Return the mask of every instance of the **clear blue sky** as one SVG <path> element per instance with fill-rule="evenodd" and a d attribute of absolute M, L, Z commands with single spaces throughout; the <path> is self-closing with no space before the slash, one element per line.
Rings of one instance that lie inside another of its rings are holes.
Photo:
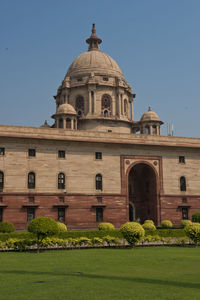
<path fill-rule="evenodd" d="M 84 40 L 90 36 L 92 23 L 96 23 L 97 35 L 104 40 L 100 49 L 115 59 L 121 68 L 126 79 L 131 85 L 136 93 L 135 108 L 135 121 L 151 106 L 165 123 L 173 123 L 175 135 L 200 137 L 200 98 L 199 94 L 200 80 L 200 0 L 102 0 L 98 1 L 84 0 L 0 0 L 0 124 L 32 126 L 40 126 L 46 118 L 52 125 L 51 116 L 55 111 L 55 104 L 53 96 L 64 77 L 71 62 L 81 53 L 88 50 Z"/>

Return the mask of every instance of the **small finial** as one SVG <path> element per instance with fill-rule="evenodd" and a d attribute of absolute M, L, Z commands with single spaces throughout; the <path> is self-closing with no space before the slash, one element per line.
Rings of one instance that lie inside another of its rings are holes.
<path fill-rule="evenodd" d="M 148 111 L 151 111 L 151 107 L 149 105 Z"/>
<path fill-rule="evenodd" d="M 96 32 L 95 24 L 93 22 L 92 29 L 92 33 L 90 37 L 91 38 L 89 38 L 85 41 L 89 44 L 88 51 L 95 50 L 100 50 L 99 48 L 99 44 L 103 42 L 102 41 L 101 39 L 97 37 Z"/>

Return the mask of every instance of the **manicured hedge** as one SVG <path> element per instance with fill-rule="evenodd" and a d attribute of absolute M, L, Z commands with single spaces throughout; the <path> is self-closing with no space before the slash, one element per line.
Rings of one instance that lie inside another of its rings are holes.
<path fill-rule="evenodd" d="M 174 229 L 170 228 L 171 229 L 158 229 L 154 231 L 151 231 L 145 230 L 145 236 L 148 235 L 153 235 L 151 236 L 157 235 L 161 237 L 185 237 L 186 235 L 186 234 L 183 228 L 178 229 Z"/>
<path fill-rule="evenodd" d="M 95 237 L 100 238 L 101 238 L 107 235 L 118 238 L 123 238 L 123 237 L 119 230 L 115 230 L 107 232 L 106 231 L 94 230 L 80 230 L 78 231 L 73 230 L 61 233 L 60 232 L 57 236 L 62 239 L 73 238 L 78 238 L 84 236 L 91 239 Z M 153 236 L 170 237 L 185 237 L 186 235 L 184 229 L 180 228 L 182 229 L 158 229 L 154 231 L 151 231 L 145 230 L 145 236 L 149 235 Z M 0 233 L 0 241 L 5 241 L 9 239 L 10 238 L 14 238 L 29 239 L 27 238 L 33 239 L 34 235 L 28 232 L 14 232 L 9 234 L 7 233 Z"/>

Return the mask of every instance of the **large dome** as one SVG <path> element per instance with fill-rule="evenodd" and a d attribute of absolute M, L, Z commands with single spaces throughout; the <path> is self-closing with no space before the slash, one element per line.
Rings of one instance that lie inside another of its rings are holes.
<path fill-rule="evenodd" d="M 119 77 L 123 77 L 122 72 L 120 68 L 114 59 L 113 59 L 108 55 L 98 50 L 96 50 L 85 52 L 79 55 L 73 62 L 69 68 L 66 76 L 74 77 L 86 74 L 95 73 L 95 74 L 108 75 Z"/>

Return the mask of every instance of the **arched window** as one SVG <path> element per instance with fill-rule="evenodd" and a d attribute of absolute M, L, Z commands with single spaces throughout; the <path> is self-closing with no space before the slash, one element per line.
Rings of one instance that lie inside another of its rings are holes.
<path fill-rule="evenodd" d="M 63 119 L 59 119 L 59 128 L 63 128 Z"/>
<path fill-rule="evenodd" d="M 28 188 L 30 189 L 34 189 L 35 187 L 35 173 L 33 172 L 29 172 L 28 175 Z"/>
<path fill-rule="evenodd" d="M 67 129 L 71 129 L 71 120 L 72 119 L 68 118 L 66 120 L 66 127 Z"/>
<path fill-rule="evenodd" d="M 63 173 L 59 173 L 58 176 L 58 189 L 65 189 L 65 174 Z"/>
<path fill-rule="evenodd" d="M 84 98 L 82 96 L 78 96 L 76 99 L 75 109 L 76 109 L 78 115 L 81 116 L 84 114 Z"/>
<path fill-rule="evenodd" d="M 180 191 L 186 191 L 186 178 L 183 176 L 181 176 L 180 179 Z"/>
<path fill-rule="evenodd" d="M 96 190 L 102 190 L 102 175 L 101 174 L 97 174 L 96 177 Z"/>
<path fill-rule="evenodd" d="M 128 111 L 128 103 L 126 98 L 124 101 L 124 114 L 127 115 Z"/>
<path fill-rule="evenodd" d="M 110 95 L 104 94 L 102 97 L 102 106 L 101 104 L 102 108 L 102 112 L 104 116 L 109 116 L 111 112 L 111 99 Z"/>
<path fill-rule="evenodd" d="M 0 172 L 0 189 L 3 189 L 4 187 L 4 174 L 1 170 Z"/>

